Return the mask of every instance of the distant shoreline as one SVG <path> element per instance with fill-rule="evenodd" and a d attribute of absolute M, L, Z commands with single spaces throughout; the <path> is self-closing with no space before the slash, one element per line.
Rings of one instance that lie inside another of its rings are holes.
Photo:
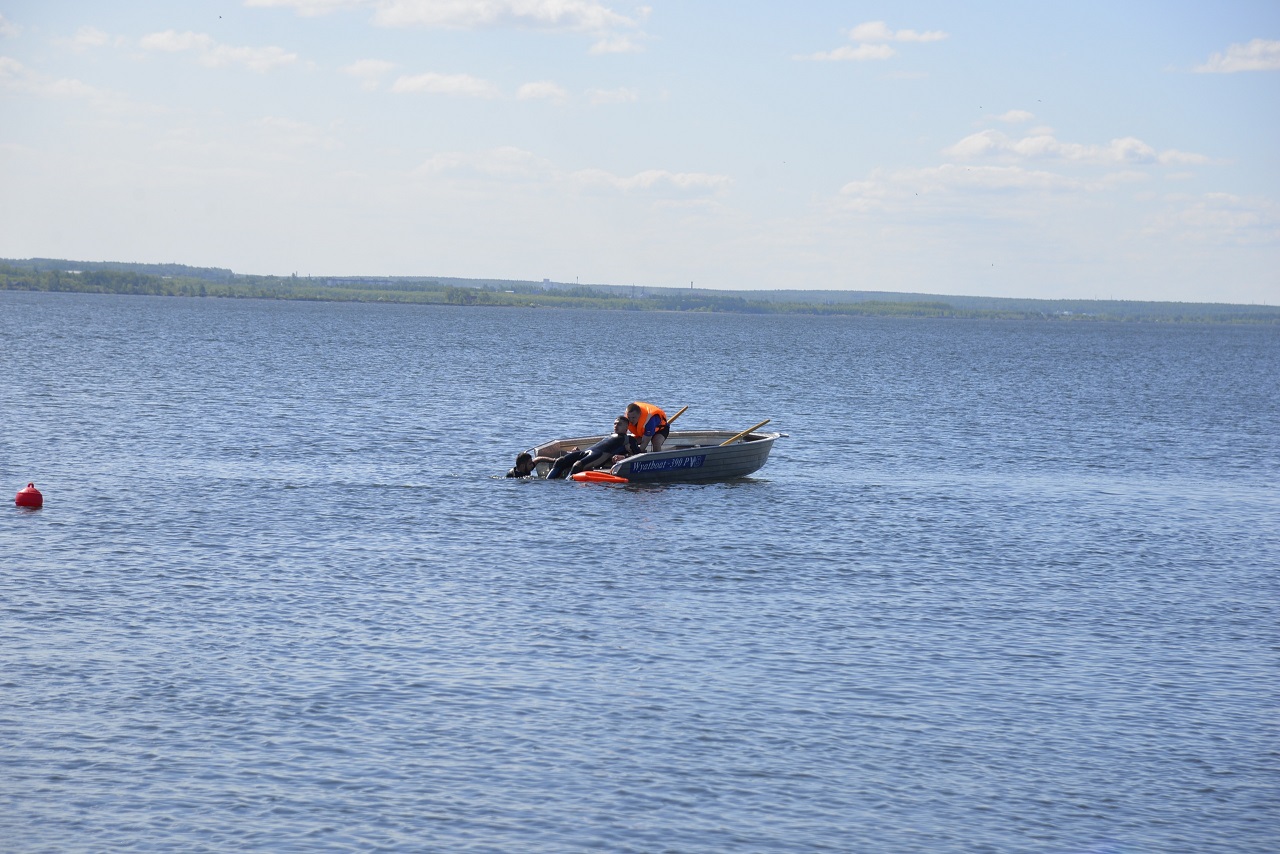
<path fill-rule="evenodd" d="M 520 307 L 609 309 L 627 311 L 686 311 L 749 314 L 784 314 L 834 316 L 924 317 L 966 319 L 1015 319 L 1082 322 L 1213 323 L 1280 324 L 1280 306 L 1101 300 L 1055 300 L 903 294 L 873 291 L 713 291 L 705 289 L 603 285 L 440 277 L 284 277 L 235 274 L 229 269 L 116 262 L 92 262 L 37 258 L 29 259 L 0 259 L 0 290 L 96 293 L 165 296 Z"/>

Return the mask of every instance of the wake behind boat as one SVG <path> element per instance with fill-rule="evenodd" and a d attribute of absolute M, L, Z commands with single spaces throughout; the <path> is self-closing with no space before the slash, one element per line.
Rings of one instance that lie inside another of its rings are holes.
<path fill-rule="evenodd" d="M 758 470 L 765 464 L 774 442 L 786 434 L 746 431 L 741 433 L 725 430 L 695 430 L 670 433 L 661 451 L 633 455 L 606 470 L 615 479 L 633 483 L 724 480 L 746 476 Z M 573 448 L 587 448 L 606 437 L 593 436 L 560 439 L 547 442 L 528 451 L 535 457 L 557 457 Z M 550 465 L 540 462 L 537 475 L 545 477 Z M 601 479 L 598 475 L 594 478 L 575 476 L 580 479 Z M 584 471 L 583 476 L 597 473 Z"/>

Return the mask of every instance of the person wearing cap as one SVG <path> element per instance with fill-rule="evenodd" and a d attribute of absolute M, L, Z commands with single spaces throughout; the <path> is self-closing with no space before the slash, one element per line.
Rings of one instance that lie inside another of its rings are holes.
<path fill-rule="evenodd" d="M 631 435 L 637 438 L 640 453 L 644 452 L 650 443 L 654 452 L 660 451 L 665 440 L 669 435 L 668 419 L 664 411 L 655 405 L 637 400 L 628 405 L 625 416 Z"/>

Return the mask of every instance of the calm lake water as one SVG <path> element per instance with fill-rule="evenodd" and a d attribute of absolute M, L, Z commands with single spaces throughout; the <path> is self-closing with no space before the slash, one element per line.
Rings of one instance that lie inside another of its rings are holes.
<path fill-rule="evenodd" d="M 324 304 L 0 292 L 0 537 L 0 847 L 7 851 L 487 851 L 1275 852 L 1280 838 L 1280 328 L 884 320 Z M 635 398 L 686 411 L 680 427 L 744 429 L 767 417 L 786 434 L 758 476 L 733 483 L 636 487 L 502 480 L 515 453 L 550 437 L 599 433 Z M 42 511 L 18 510 L 10 497 L 30 480 L 46 495 Z"/>

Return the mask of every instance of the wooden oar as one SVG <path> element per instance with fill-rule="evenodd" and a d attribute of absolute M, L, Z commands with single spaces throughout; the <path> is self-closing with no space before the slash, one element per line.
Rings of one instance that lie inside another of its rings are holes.
<path fill-rule="evenodd" d="M 721 443 L 721 447 L 729 445 L 765 425 L 770 422 L 771 419 L 765 419 L 765 420 L 754 426 L 737 434 L 725 442 Z"/>

